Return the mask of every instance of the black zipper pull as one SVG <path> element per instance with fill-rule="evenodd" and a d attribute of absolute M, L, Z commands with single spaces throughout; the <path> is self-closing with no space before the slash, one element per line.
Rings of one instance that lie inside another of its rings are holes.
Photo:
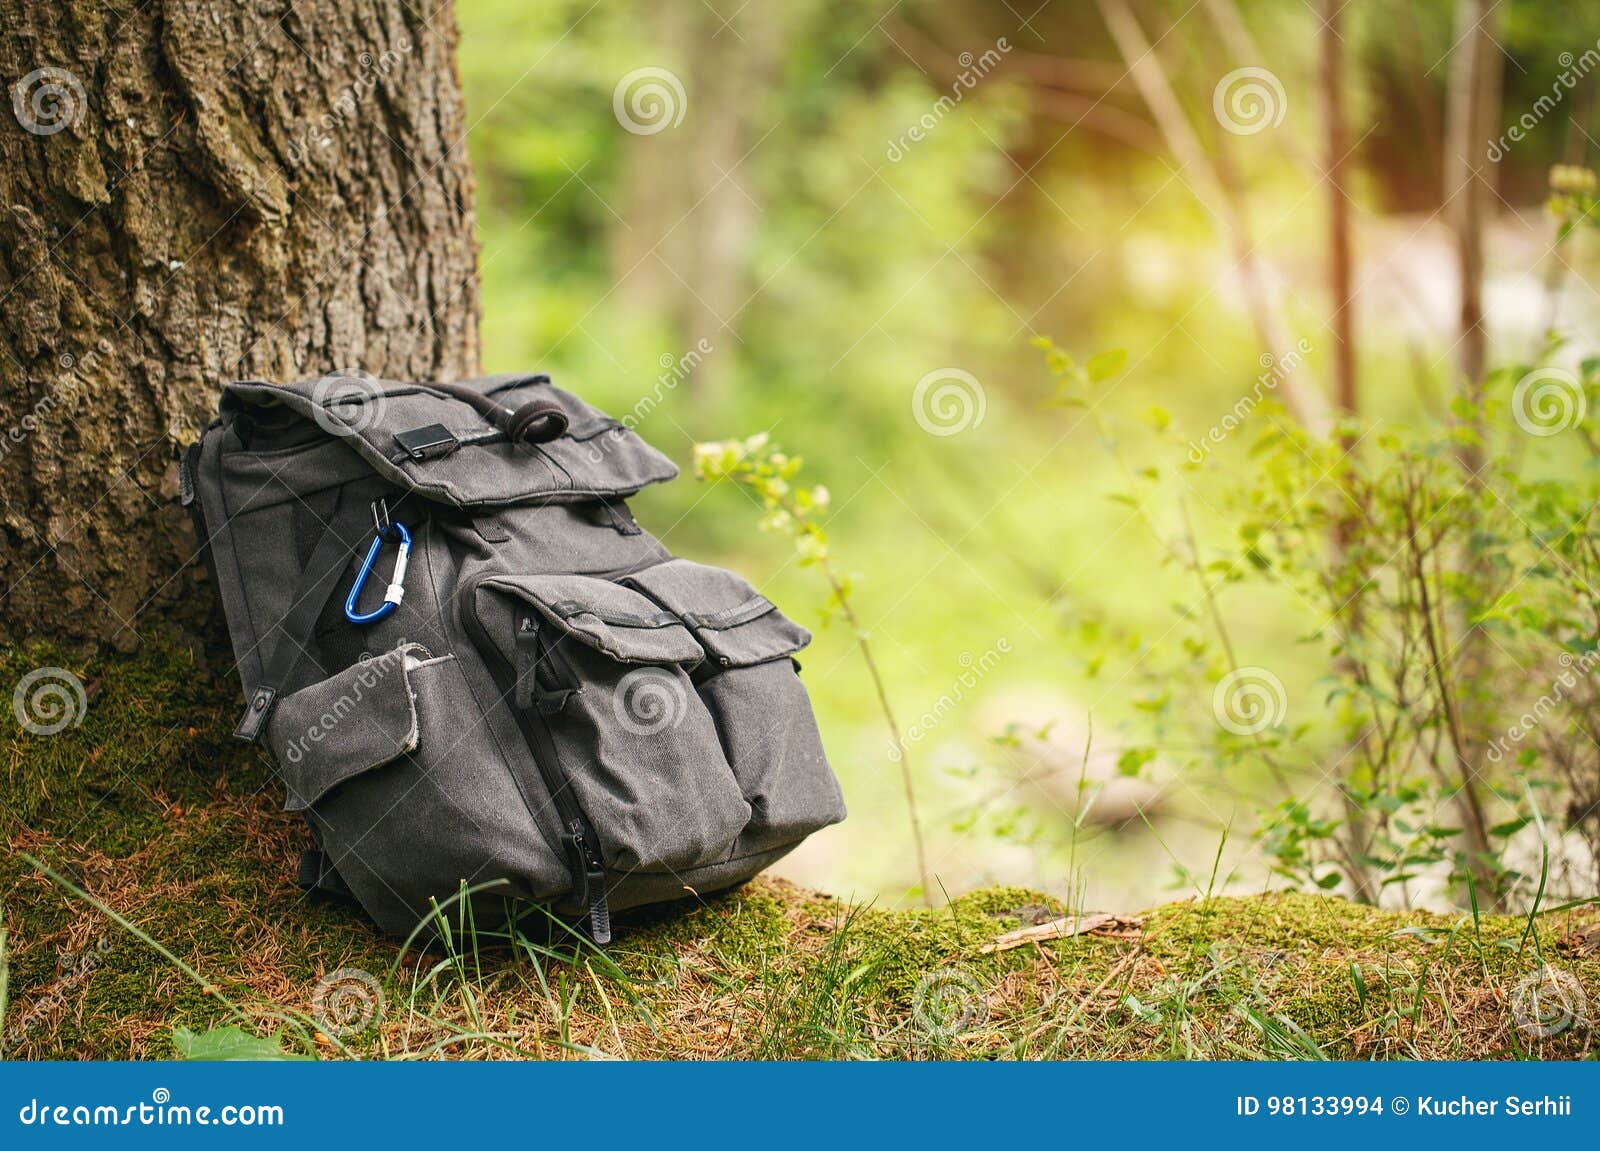
<path fill-rule="evenodd" d="M 585 860 L 589 931 L 592 940 L 598 945 L 608 944 L 612 937 L 604 865 L 591 841 L 580 831 L 578 846 Z"/>
<path fill-rule="evenodd" d="M 595 901 L 591 903 L 588 916 L 590 936 L 595 943 L 602 946 L 607 944 L 612 940 L 609 907 L 603 888 Z"/>
<path fill-rule="evenodd" d="M 567 840 L 573 858 L 572 862 L 575 878 L 581 877 L 581 885 L 575 892 L 577 905 L 586 909 L 591 939 L 598 945 L 608 944 L 612 939 L 604 864 L 581 819 L 569 822 Z"/>
<path fill-rule="evenodd" d="M 513 701 L 516 708 L 525 709 L 532 706 L 535 690 L 536 672 L 539 656 L 538 622 L 531 610 L 517 613 L 515 625 L 515 681 Z"/>

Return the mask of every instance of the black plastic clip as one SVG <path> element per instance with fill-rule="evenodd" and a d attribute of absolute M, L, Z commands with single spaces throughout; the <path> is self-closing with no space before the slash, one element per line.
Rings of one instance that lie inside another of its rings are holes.
<path fill-rule="evenodd" d="M 252 697 L 244 715 L 234 732 L 236 739 L 253 744 L 259 740 L 269 718 L 277 697 L 277 692 L 272 688 L 263 686 L 258 688 Z"/>
<path fill-rule="evenodd" d="M 443 425 L 437 423 L 396 433 L 393 437 L 394 442 L 411 461 L 420 462 L 443 457 L 452 453 L 459 447 L 459 439 Z"/>

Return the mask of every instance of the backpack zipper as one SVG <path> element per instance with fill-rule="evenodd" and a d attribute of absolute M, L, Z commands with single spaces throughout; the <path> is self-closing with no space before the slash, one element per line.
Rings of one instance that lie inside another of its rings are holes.
<path fill-rule="evenodd" d="M 596 944 L 603 945 L 611 941 L 610 914 L 606 890 L 606 876 L 603 863 L 584 820 L 580 818 L 571 822 L 567 828 L 574 860 L 574 875 L 579 867 L 583 868 L 584 881 L 579 903 L 586 904 L 590 936 Z"/>
<path fill-rule="evenodd" d="M 492 669 L 502 690 L 513 693 L 513 713 L 530 747 L 537 767 L 563 825 L 561 839 L 572 878 L 572 906 L 587 915 L 590 935 L 596 944 L 607 944 L 611 939 L 606 873 L 595 830 L 571 792 L 570 780 L 560 760 L 543 714 L 538 709 L 533 674 L 538 662 L 539 628 L 531 609 L 522 604 L 514 615 L 514 646 L 519 656 L 514 664 L 503 655 L 476 613 L 475 597 L 478 588 L 491 575 L 485 574 L 462 585 L 464 625 Z M 534 625 L 525 631 L 525 622 Z"/>

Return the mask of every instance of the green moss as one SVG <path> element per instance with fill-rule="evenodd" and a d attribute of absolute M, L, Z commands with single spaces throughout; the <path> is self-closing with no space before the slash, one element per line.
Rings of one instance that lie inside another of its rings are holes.
<path fill-rule="evenodd" d="M 54 734 L 31 734 L 21 729 L 11 708 L 0 711 L 0 742 L 8 772 L 6 820 L 13 825 L 49 827 L 58 835 L 73 834 L 112 856 L 132 851 L 159 833 L 172 811 L 209 802 L 224 777 L 236 789 L 255 789 L 271 774 L 264 756 L 230 739 L 231 717 L 237 707 L 237 683 L 204 666 L 196 655 L 180 648 L 147 647 L 134 657 L 108 656 L 83 663 L 57 648 L 37 647 L 0 649 L 0 678 L 11 684 L 40 669 L 57 669 L 81 683 L 87 707 L 66 703 L 77 720 Z M 72 683 L 65 676 L 52 673 L 42 682 Z"/>
<path fill-rule="evenodd" d="M 1025 888 L 986 888 L 936 909 L 857 907 L 773 881 L 620 917 L 618 941 L 603 954 L 568 942 L 514 948 L 490 937 L 403 956 L 353 909 L 298 893 L 291 869 L 305 832 L 281 810 L 265 757 L 229 739 L 237 705 L 234 686 L 181 650 L 157 648 L 77 666 L 60 650 L 0 650 L 0 668 L 13 682 L 38 666 L 67 667 L 87 685 L 91 703 L 81 723 L 52 736 L 31 735 L 0 714 L 0 750 L 9 774 L 2 828 L 12 849 L 0 864 L 11 990 L 8 1055 L 170 1058 L 172 1029 L 235 1022 L 231 1002 L 258 1034 L 282 1033 L 304 1050 L 372 1056 L 500 1053 L 707 1057 L 1403 1057 L 1584 1056 L 1593 1053 L 1593 1032 L 1580 1024 L 1546 1040 L 1517 1032 L 1510 1014 L 1518 984 L 1553 962 L 1600 1008 L 1600 957 L 1563 953 L 1557 944 L 1582 912 L 1536 919 L 1384 912 L 1321 896 L 1292 893 L 1180 903 L 1153 910 L 1139 929 L 1116 938 L 1077 937 L 985 955 L 983 945 L 1019 925 L 1019 909 L 1062 908 Z M 310 1016 L 317 981 L 344 967 L 368 972 L 382 987 L 386 1010 L 370 1028 L 345 1038 L 322 1035 Z M 205 986 L 22 861 L 24 851 L 63 873 L 201 974 Z"/>

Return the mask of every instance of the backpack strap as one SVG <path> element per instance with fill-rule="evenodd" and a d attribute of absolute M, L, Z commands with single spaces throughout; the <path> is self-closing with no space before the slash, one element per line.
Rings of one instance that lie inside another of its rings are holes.
<path fill-rule="evenodd" d="M 212 598 L 220 614 L 221 606 L 220 587 L 208 529 L 198 488 L 198 474 L 203 442 L 197 440 L 184 451 L 179 461 L 180 504 L 187 510 L 198 548 L 197 554 L 203 561 Z M 193 556 L 185 564 L 193 562 Z"/>
<path fill-rule="evenodd" d="M 279 695 L 288 687 L 311 638 L 315 624 L 360 544 L 351 541 L 366 523 L 365 513 L 356 511 L 342 488 L 331 521 L 321 536 L 306 563 L 287 612 L 277 625 L 276 636 L 268 635 L 260 680 L 234 733 L 235 737 L 249 743 L 259 742 Z"/>

